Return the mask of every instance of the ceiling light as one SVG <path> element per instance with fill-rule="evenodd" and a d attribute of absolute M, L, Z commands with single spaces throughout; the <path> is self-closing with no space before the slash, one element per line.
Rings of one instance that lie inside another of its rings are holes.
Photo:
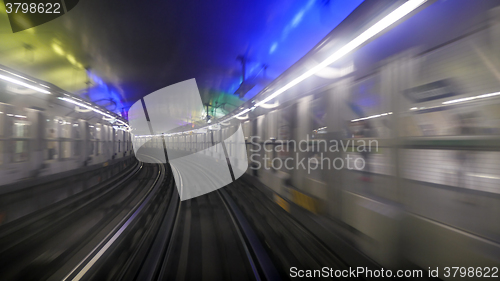
<path fill-rule="evenodd" d="M 7 76 L 1 75 L 0 74 L 0 79 L 13 83 L 19 85 L 29 88 L 42 93 L 49 94 L 50 94 L 50 92 L 41 88 L 28 84 L 13 78 Z"/>
<path fill-rule="evenodd" d="M 251 110 L 248 108 L 242 111 L 233 117 L 237 117 L 242 115 L 248 112 L 249 111 Z"/>
<path fill-rule="evenodd" d="M 366 117 L 355 119 L 351 120 L 351 122 L 355 122 L 364 120 L 373 119 L 371 118 L 376 118 L 389 115 L 393 113 L 391 112 L 386 112 L 388 113 L 384 113 L 373 115 Z"/>
<path fill-rule="evenodd" d="M 284 86 L 263 100 L 258 102 L 257 106 L 266 103 L 309 77 L 313 75 L 325 67 L 338 60 L 358 47 L 376 35 L 426 2 L 428 0 L 409 0 L 376 23 L 352 40 L 316 66 L 307 71 Z"/>
<path fill-rule="evenodd" d="M 444 104 L 450 104 L 462 102 L 470 101 L 472 100 L 484 98 L 496 96 L 500 95 L 500 92 L 496 92 L 494 93 L 484 94 L 476 96 L 463 98 L 448 101 L 441 103 Z"/>

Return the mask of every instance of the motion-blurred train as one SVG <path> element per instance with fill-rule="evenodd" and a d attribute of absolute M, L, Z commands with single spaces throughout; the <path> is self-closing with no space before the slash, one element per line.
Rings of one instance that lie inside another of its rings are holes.
<path fill-rule="evenodd" d="M 53 85 L 39 81 L 34 78 L 16 72 L 6 67 L 0 66 L 0 142 L 0 171 L 1 185 L 12 183 L 25 179 L 29 179 L 76 169 L 84 166 L 102 163 L 129 155 L 132 151 L 129 132 L 126 128 L 126 120 L 120 116 L 96 105 L 69 94 Z"/>
<path fill-rule="evenodd" d="M 345 236 L 367 255 L 384 267 L 395 268 L 411 264 L 422 269 L 452 267 L 498 266 L 500 259 L 500 69 L 500 12 L 493 2 L 475 6 L 474 2 L 460 1 L 471 14 L 463 14 L 459 24 L 448 9 L 452 1 L 439 1 L 426 8 L 426 12 L 416 15 L 307 80 L 288 90 L 272 103 L 254 107 L 259 97 L 249 100 L 241 108 L 252 108 L 246 114 L 239 114 L 246 139 L 249 167 L 247 173 L 256 177 L 271 189 L 278 204 L 295 204 L 321 217 L 327 217 L 341 225 L 349 234 Z M 172 135 L 165 138 L 167 149 L 195 151 L 227 138 L 235 129 L 227 127 L 224 122 L 215 121 L 207 132 L 193 131 Z M 296 77 L 327 51 L 336 47 L 335 32 L 266 89 L 271 92 Z M 341 161 L 332 164 L 336 158 L 358 160 L 358 165 L 340 166 Z M 361 147 L 360 140 L 372 141 L 368 152 Z M 136 136 L 146 142 L 151 138 Z M 162 141 L 158 138 L 156 142 L 159 147 Z"/>
<path fill-rule="evenodd" d="M 413 265 L 422 269 L 452 267 L 498 267 L 500 260 L 500 46 L 500 12 L 495 1 L 458 1 L 437 1 L 367 44 L 286 91 L 270 103 L 255 105 L 260 96 L 249 99 L 242 107 L 250 110 L 232 119 L 240 119 L 247 145 L 248 174 L 257 178 L 273 192 L 273 200 L 285 209 L 294 204 L 316 215 L 319 220 L 342 226 L 342 235 L 368 256 L 384 267 L 395 268 Z M 2 66 L 0 75 L 34 86 L 28 89 L 0 80 L 0 176 L 4 185 L 26 178 L 57 173 L 130 155 L 133 151 L 126 123 L 121 117 L 30 77 L 23 77 Z M 132 136 L 134 142 L 169 150 L 199 151 L 225 140 L 241 125 L 215 119 L 206 130 L 188 130 L 164 137 Z M 271 93 L 313 67 L 326 56 L 357 34 L 351 29 L 371 25 L 369 21 L 342 24 L 299 61 L 264 90 L 263 95 Z M 460 6 L 461 13 L 457 16 L 456 6 Z"/>

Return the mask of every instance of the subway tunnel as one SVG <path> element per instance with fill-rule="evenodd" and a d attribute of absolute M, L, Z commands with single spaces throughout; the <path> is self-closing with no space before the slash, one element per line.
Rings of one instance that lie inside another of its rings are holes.
<path fill-rule="evenodd" d="M 499 278 L 500 260 L 500 2 L 492 0 L 386 0 L 126 1 L 71 0 L 45 1 L 2 1 L 0 5 L 0 280 L 271 280 L 362 279 L 449 280 Z"/>

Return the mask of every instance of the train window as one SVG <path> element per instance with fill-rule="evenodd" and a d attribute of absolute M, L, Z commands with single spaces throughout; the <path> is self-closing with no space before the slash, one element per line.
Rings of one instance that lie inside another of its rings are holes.
<path fill-rule="evenodd" d="M 101 125 L 102 138 L 102 142 L 103 141 L 105 142 L 110 140 L 109 132 L 108 127 L 107 125 Z"/>
<path fill-rule="evenodd" d="M 71 151 L 71 143 L 70 139 L 72 138 L 73 126 L 72 122 L 69 120 L 61 119 L 60 121 L 59 119 L 60 135 L 61 140 L 60 143 L 60 154 L 62 159 L 67 159 L 71 157 L 72 156 Z"/>
<path fill-rule="evenodd" d="M 389 107 L 390 101 L 381 94 L 380 77 L 378 73 L 353 83 L 352 90 L 346 103 L 346 108 L 349 108 L 349 114 L 346 116 L 349 128 L 348 136 L 354 137 L 367 137 L 388 136 L 390 135 L 385 124 L 390 116 L 387 112 L 390 112 Z M 360 118 L 370 117 L 368 116 L 379 116 L 379 117 L 351 122 L 351 120 L 356 120 Z M 368 134 L 365 132 L 371 132 Z"/>
<path fill-rule="evenodd" d="M 26 121 L 16 120 L 15 120 L 13 126 L 14 124 L 13 131 L 13 137 L 18 138 L 25 138 L 29 137 L 29 127 L 30 123 Z"/>
<path fill-rule="evenodd" d="M 126 146 L 125 149 L 127 152 L 129 149 L 129 137 L 130 137 L 128 133 L 124 133 L 124 138 Z"/>
<path fill-rule="evenodd" d="M 60 137 L 63 138 L 71 138 L 72 126 L 71 122 L 69 122 L 65 120 L 61 120 L 59 121 L 60 127 Z"/>
<path fill-rule="evenodd" d="M 292 136 L 291 133 L 292 126 L 296 112 L 295 110 L 295 106 L 288 106 L 288 107 L 281 109 L 278 117 L 277 132 L 277 139 L 280 140 L 290 140 Z"/>
<path fill-rule="evenodd" d="M 292 139 L 293 135 L 292 129 L 294 124 L 296 124 L 296 104 L 280 109 L 278 117 L 278 122 L 277 137 L 278 143 L 282 143 L 282 141 L 287 141 Z M 280 149 L 276 146 L 274 147 L 276 152 L 275 158 L 277 157 L 284 161 L 288 158 L 294 157 L 294 151 L 290 149 L 292 148 L 287 146 L 287 142 L 284 142 L 283 146 L 280 146 L 284 149 Z M 282 171 L 287 172 L 291 172 L 283 166 Z"/>
<path fill-rule="evenodd" d="M 45 156 L 45 160 L 50 160 L 57 159 L 58 157 L 58 142 L 56 141 L 47 141 L 46 144 Z"/>
<path fill-rule="evenodd" d="M 128 150 L 128 147 L 127 142 L 128 144 L 127 134 L 126 132 L 122 132 L 122 136 L 123 140 L 122 139 L 123 145 L 123 150 L 126 151 Z"/>
<path fill-rule="evenodd" d="M 23 162 L 28 160 L 28 141 L 24 140 L 17 140 L 12 142 L 13 146 L 13 155 L 12 162 Z"/>
<path fill-rule="evenodd" d="M 100 145 L 101 143 L 98 138 L 95 143 L 95 155 L 97 156 L 101 154 L 101 150 Z"/>
<path fill-rule="evenodd" d="M 58 133 L 57 131 L 58 127 L 56 126 L 57 122 L 57 120 L 47 119 L 45 134 L 46 149 L 45 150 L 45 160 L 49 160 L 58 159 L 59 152 L 58 139 Z"/>
<path fill-rule="evenodd" d="M 116 152 L 121 152 L 122 150 L 122 144 L 124 141 L 124 132 L 119 130 L 115 130 L 115 136 Z"/>
<path fill-rule="evenodd" d="M 76 122 L 72 125 L 74 133 L 74 138 L 79 139 L 83 138 L 82 137 L 80 124 L 77 122 Z"/>
<path fill-rule="evenodd" d="M 93 155 L 94 154 L 94 150 L 95 142 L 94 144 L 95 136 L 95 129 L 93 125 L 88 125 L 89 136 L 88 149 L 88 153 L 89 155 Z"/>
<path fill-rule="evenodd" d="M 56 125 L 57 121 L 56 119 L 46 119 L 47 123 L 46 124 L 45 137 L 48 138 L 54 138 L 58 137 L 57 130 L 58 129 Z"/>
<path fill-rule="evenodd" d="M 81 150 L 83 146 L 82 143 L 84 143 L 80 140 L 75 140 L 74 143 L 74 148 L 73 152 L 74 156 L 80 156 L 81 154 Z"/>
<path fill-rule="evenodd" d="M 276 139 L 278 134 L 277 124 L 278 122 L 278 116 L 280 112 L 281 111 L 275 110 L 270 112 L 265 115 L 265 120 L 264 127 L 265 125 L 264 135 L 264 139 L 261 140 L 263 141 Z"/>
<path fill-rule="evenodd" d="M 12 162 L 23 162 L 28 160 L 28 142 L 27 138 L 29 137 L 29 132 L 30 122 L 26 120 L 26 116 L 22 114 L 14 116 L 12 132 L 13 138 L 15 138 L 12 143 L 13 144 L 12 155 Z"/>
<path fill-rule="evenodd" d="M 74 138 L 75 138 L 73 145 L 73 155 L 76 156 L 80 156 L 83 145 L 82 146 L 83 141 L 82 140 L 81 127 L 79 123 L 78 122 L 74 122 L 74 123 L 72 126 L 74 134 Z"/>
<path fill-rule="evenodd" d="M 311 109 L 310 113 L 312 118 L 311 124 L 312 128 L 311 137 L 313 139 L 323 139 L 327 131 L 326 122 L 326 115 L 327 109 L 324 94 L 315 99 L 311 103 Z"/>
<path fill-rule="evenodd" d="M 65 159 L 70 158 L 71 156 L 71 141 L 62 141 L 61 144 L 61 157 Z"/>
<path fill-rule="evenodd" d="M 103 125 L 102 127 L 103 133 L 103 144 L 102 148 L 103 154 L 107 156 L 108 158 L 111 154 L 111 152 L 113 149 L 111 145 L 112 145 L 112 141 L 113 137 L 111 127 L 107 125 Z"/>
<path fill-rule="evenodd" d="M 97 156 L 101 154 L 102 152 L 102 131 L 101 124 L 97 123 L 95 126 L 95 155 Z"/>

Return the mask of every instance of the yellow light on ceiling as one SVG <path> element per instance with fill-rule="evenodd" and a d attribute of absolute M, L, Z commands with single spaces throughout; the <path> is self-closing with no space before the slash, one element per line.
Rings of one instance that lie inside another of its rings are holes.
<path fill-rule="evenodd" d="M 65 53 L 61 46 L 55 43 L 52 43 L 52 48 L 56 54 L 63 56 L 65 55 Z"/>
<path fill-rule="evenodd" d="M 75 58 L 74 57 L 74 56 L 68 54 L 66 57 L 71 64 L 75 65 L 77 63 Z"/>

